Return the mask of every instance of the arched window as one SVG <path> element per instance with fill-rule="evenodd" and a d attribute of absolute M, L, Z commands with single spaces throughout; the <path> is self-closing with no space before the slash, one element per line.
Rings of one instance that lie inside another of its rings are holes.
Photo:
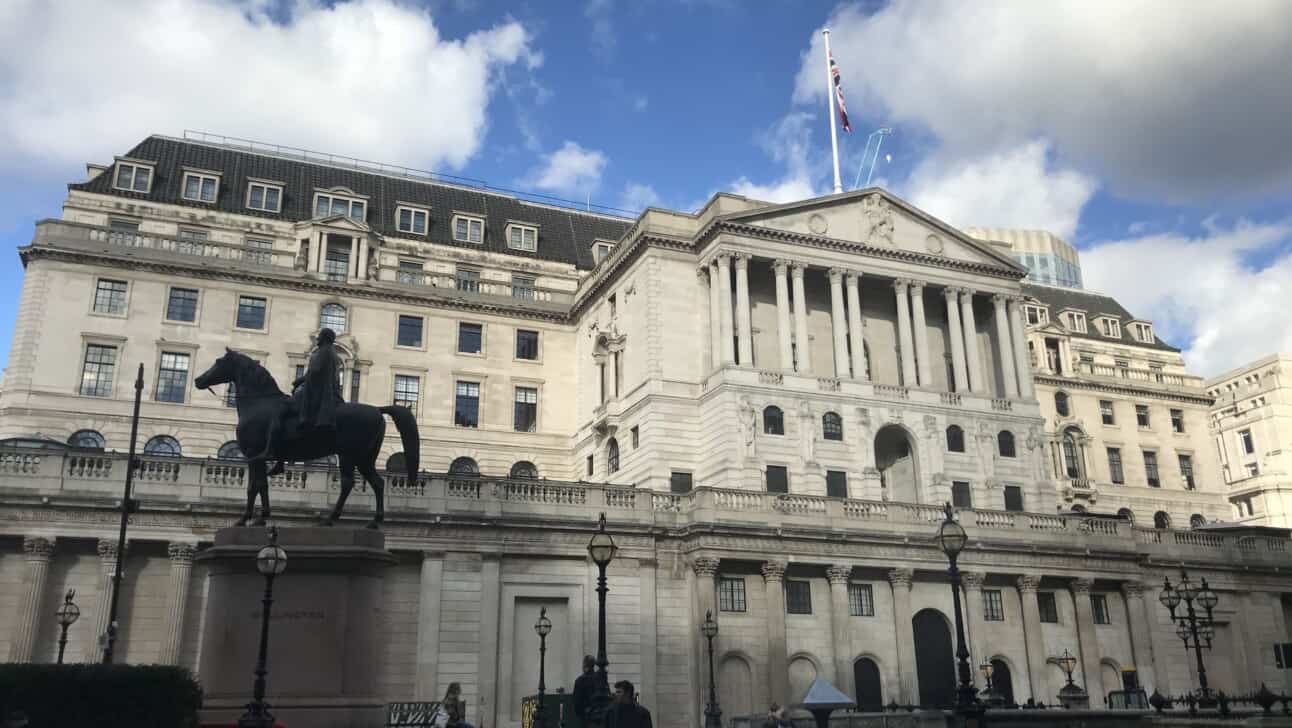
<path fill-rule="evenodd" d="M 174 438 L 170 436 L 161 435 L 151 438 L 146 444 L 144 450 L 145 455 L 157 457 L 180 457 L 182 453 L 180 443 Z"/>
<path fill-rule="evenodd" d="M 1011 431 L 1003 430 L 998 433 L 998 449 L 1000 457 L 1005 457 L 1012 458 L 1016 457 L 1015 440 L 1014 436 Z"/>
<path fill-rule="evenodd" d="M 223 444 L 219 449 L 217 453 L 217 458 L 221 460 L 245 460 L 245 457 L 239 445 L 236 441 L 230 441 Z"/>
<path fill-rule="evenodd" d="M 765 434 L 774 435 L 784 435 L 784 424 L 782 411 L 778 406 L 770 405 L 763 410 L 763 425 Z"/>
<path fill-rule="evenodd" d="M 1075 504 L 1071 507 L 1071 511 L 1076 514 L 1085 514 L 1086 512 L 1085 507 L 1079 504 Z"/>
<path fill-rule="evenodd" d="M 823 425 L 823 439 L 841 441 L 843 438 L 843 425 L 841 416 L 834 412 L 828 412 L 823 415 L 822 423 Z"/>
<path fill-rule="evenodd" d="M 1066 393 L 1061 391 L 1055 393 L 1054 397 L 1056 413 L 1062 417 L 1067 417 L 1070 413 L 1069 398 Z"/>
<path fill-rule="evenodd" d="M 68 439 L 67 444 L 74 448 L 101 451 L 105 449 L 106 441 L 102 434 L 93 430 L 79 430 L 71 435 Z"/>
<path fill-rule="evenodd" d="M 480 474 L 476 461 L 469 457 L 459 457 L 452 461 L 449 470 L 449 474 L 454 475 L 472 476 Z"/>
<path fill-rule="evenodd" d="M 610 474 L 617 472 L 619 468 L 619 448 L 616 438 L 611 438 L 607 444 L 607 469 Z"/>
<path fill-rule="evenodd" d="M 1132 511 L 1127 508 L 1120 508 L 1117 513 L 1118 517 L 1125 520 L 1133 526 L 1134 524 L 1134 516 Z"/>
<path fill-rule="evenodd" d="M 1157 511 L 1154 515 L 1154 528 L 1161 529 L 1165 529 L 1170 528 L 1170 517 L 1165 511 Z"/>
<path fill-rule="evenodd" d="M 510 477 L 514 479 L 537 479 L 539 475 L 537 468 L 532 462 L 526 461 L 518 461 L 511 466 Z"/>
<path fill-rule="evenodd" d="M 1071 429 L 1064 432 L 1062 439 L 1062 450 L 1067 477 L 1072 478 L 1080 478 L 1081 474 L 1076 441 L 1076 437 Z"/>
<path fill-rule="evenodd" d="M 385 464 L 385 469 L 388 473 L 401 474 L 406 473 L 407 468 L 405 456 L 402 452 L 398 452 L 389 456 Z"/>
<path fill-rule="evenodd" d="M 1190 521 L 1190 528 L 1198 528 L 1206 524 L 1206 519 L 1200 514 L 1191 514 Z"/>
<path fill-rule="evenodd" d="M 965 442 L 963 429 L 957 425 L 952 424 L 946 430 L 946 447 L 949 452 L 957 452 L 961 453 L 965 452 Z"/>
<path fill-rule="evenodd" d="M 320 328 L 329 328 L 338 333 L 342 333 L 346 331 L 347 321 L 347 311 L 344 305 L 336 303 L 332 303 L 321 306 L 319 324 Z"/>

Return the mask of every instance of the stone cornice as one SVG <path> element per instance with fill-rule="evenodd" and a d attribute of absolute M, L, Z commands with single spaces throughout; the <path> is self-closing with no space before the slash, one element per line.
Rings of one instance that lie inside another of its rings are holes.
<path fill-rule="evenodd" d="M 1202 393 L 1196 395 L 1165 391 L 1148 387 L 1139 387 L 1108 382 L 1098 382 L 1085 379 L 1069 379 L 1033 372 L 1034 384 L 1050 386 L 1059 389 L 1081 389 L 1108 393 L 1177 401 L 1203 405 L 1210 407 L 1213 403 L 1213 398 Z"/>

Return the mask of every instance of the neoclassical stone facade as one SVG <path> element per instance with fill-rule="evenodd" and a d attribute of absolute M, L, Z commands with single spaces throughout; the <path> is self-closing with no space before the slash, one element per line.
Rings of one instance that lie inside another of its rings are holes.
<path fill-rule="evenodd" d="M 1292 354 L 1273 354 L 1208 380 L 1205 386 L 1215 401 L 1210 413 L 1210 431 L 1218 454 L 1229 501 L 1233 509 L 1230 520 L 1240 523 L 1268 525 L 1283 528 L 1292 527 L 1292 382 L 1288 379 L 1292 370 Z"/>
<path fill-rule="evenodd" d="M 68 651 L 94 660 L 116 558 L 125 558 L 119 654 L 127 661 L 199 665 L 207 579 L 197 553 L 241 506 L 246 475 L 232 440 L 235 392 L 197 393 L 191 381 L 229 346 L 253 356 L 283 383 L 303 364 L 318 325 L 340 328 L 346 394 L 369 403 L 407 403 L 420 420 L 423 477 L 387 476 L 387 535 L 397 563 L 386 571 L 380 681 L 389 700 L 439 697 L 451 680 L 461 682 L 475 723 L 518 726 L 520 700 L 537 686 L 537 638 L 531 627 L 543 607 L 554 624 L 547 664 L 548 689 L 572 685 L 581 654 L 596 651 L 595 571 L 584 548 L 601 511 L 622 550 L 609 568 L 611 674 L 634 680 L 664 727 L 697 724 L 705 692 L 703 614 L 715 611 L 718 691 L 728 718 L 796 700 L 818 674 L 864 702 L 939 702 L 951 680 L 951 664 L 929 658 L 949 646 L 951 603 L 944 556 L 931 543 L 943 503 L 954 500 L 971 541 L 961 560 L 971 655 L 1007 670 L 1015 698 L 1053 701 L 1063 677 L 1049 659 L 1067 649 L 1081 657 L 1080 678 L 1096 696 L 1118 686 L 1123 667 L 1163 693 L 1187 690 L 1194 678 L 1156 593 L 1162 577 L 1184 564 L 1221 592 L 1217 647 L 1209 657 L 1218 688 L 1283 685 L 1271 646 L 1288 639 L 1287 538 L 1258 532 L 1210 533 L 1100 517 L 1105 497 L 1072 499 L 1054 466 L 1056 440 L 1031 345 L 1048 337 L 1027 319 L 1038 297 L 1015 262 L 879 189 L 777 205 L 718 194 L 697 214 L 651 209 L 634 221 L 554 208 L 481 190 L 303 162 L 186 140 L 152 137 L 70 189 L 62 220 L 39 222 L 33 241 L 20 249 L 27 271 L 0 406 L 0 648 L 11 660 L 52 660 L 55 601 L 72 586 L 84 611 Z M 337 471 L 321 463 L 294 467 L 270 484 L 278 524 L 310 522 L 337 493 Z M 114 548 L 134 375 L 140 361 L 145 371 L 137 497 L 126 554 Z M 1171 514 L 1206 508 L 1181 489 Z M 350 500 L 358 518 L 373 502 L 365 490 Z M 291 589 L 291 567 L 275 588 Z"/>

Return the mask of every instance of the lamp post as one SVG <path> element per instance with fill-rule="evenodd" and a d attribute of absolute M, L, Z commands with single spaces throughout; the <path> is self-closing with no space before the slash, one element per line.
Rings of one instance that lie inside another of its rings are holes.
<path fill-rule="evenodd" d="M 949 559 L 949 573 L 952 587 L 957 646 L 956 650 L 958 682 L 956 705 L 957 709 L 967 708 L 975 703 L 976 690 L 972 684 L 968 649 L 966 645 L 960 596 L 961 586 L 961 576 L 957 564 L 957 559 L 967 542 L 967 535 L 963 527 L 954 520 L 954 511 L 948 502 L 945 506 L 945 519 L 940 526 L 936 537 L 937 543 Z"/>
<path fill-rule="evenodd" d="M 1065 648 L 1065 651 L 1063 655 L 1055 659 L 1059 667 L 1066 675 L 1066 683 L 1065 687 L 1075 687 L 1072 677 L 1076 664 L 1076 658 L 1072 656 L 1069 650 Z"/>
<path fill-rule="evenodd" d="M 598 568 L 598 580 L 596 589 L 598 597 L 598 631 L 597 678 L 593 695 L 591 713 L 598 724 L 602 723 L 611 699 L 606 669 L 608 665 L 606 653 L 606 596 L 608 591 L 606 572 L 618 549 L 612 537 L 606 531 L 606 519 L 603 511 L 599 517 L 598 528 L 590 540 L 588 546 L 588 553 Z"/>
<path fill-rule="evenodd" d="M 719 631 L 717 622 L 713 619 L 712 610 L 707 610 L 705 620 L 701 626 L 701 631 L 707 640 L 709 661 L 709 700 L 704 710 L 705 720 L 705 728 L 721 728 L 721 717 L 722 713 L 716 695 L 716 685 L 714 677 L 714 667 L 713 640 Z"/>
<path fill-rule="evenodd" d="M 546 615 L 546 608 L 542 607 L 540 613 L 540 617 L 533 627 L 540 638 L 540 669 L 538 687 L 538 703 L 533 722 L 533 728 L 544 728 L 545 724 L 544 718 L 545 702 L 545 666 L 546 638 L 552 629 L 552 623 Z"/>
<path fill-rule="evenodd" d="M 247 705 L 247 709 L 238 722 L 239 728 L 273 728 L 274 718 L 269 710 L 269 705 L 264 702 L 267 668 L 266 667 L 273 579 L 285 571 L 287 564 L 287 554 L 277 543 L 277 528 L 271 526 L 268 533 L 269 544 L 259 550 L 256 556 L 256 568 L 265 578 L 265 590 L 262 600 L 262 613 L 261 628 L 252 702 Z"/>
<path fill-rule="evenodd" d="M 1208 686 L 1202 650 L 1211 648 L 1215 634 L 1214 629 L 1213 609 L 1218 604 L 1218 597 L 1203 577 L 1199 585 L 1195 586 L 1186 572 L 1182 570 L 1179 584 L 1173 588 L 1168 577 L 1164 579 L 1164 586 L 1158 600 L 1167 608 L 1177 625 L 1176 633 L 1184 644 L 1186 651 L 1192 648 L 1195 654 L 1199 683 L 1199 704 L 1208 708 L 1215 703 Z M 1185 612 L 1177 616 L 1177 609 L 1183 601 Z M 1195 604 L 1205 610 L 1205 616 L 1198 613 Z"/>
<path fill-rule="evenodd" d="M 64 602 L 60 605 L 56 612 L 56 617 L 61 630 L 59 641 L 57 664 L 63 664 L 68 629 L 80 617 L 80 608 L 72 601 L 76 591 L 70 588 L 66 593 Z"/>

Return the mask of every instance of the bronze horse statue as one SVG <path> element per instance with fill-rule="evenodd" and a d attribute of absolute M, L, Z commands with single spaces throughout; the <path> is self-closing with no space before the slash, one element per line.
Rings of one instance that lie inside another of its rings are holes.
<path fill-rule="evenodd" d="M 417 479 L 420 440 L 414 415 L 408 408 L 396 405 L 380 407 L 355 403 L 337 404 L 335 429 L 300 434 L 291 429 L 285 430 L 283 440 L 276 446 L 277 456 L 288 461 L 303 462 L 335 455 L 339 457 L 341 491 L 333 510 L 323 524 L 330 525 L 339 518 L 355 483 L 354 472 L 356 467 L 375 493 L 376 514 L 366 527 L 376 529 L 384 519 L 384 481 L 377 471 L 376 463 L 385 435 L 384 415 L 390 416 L 399 432 L 410 482 Z M 236 389 L 237 426 L 236 440 L 242 453 L 257 453 L 264 450 L 270 426 L 285 408 L 292 405 L 292 398 L 281 391 L 271 374 L 257 362 L 244 354 L 226 348 L 226 353 L 193 382 L 200 389 L 231 382 Z M 235 525 L 244 527 L 253 515 L 255 497 L 260 496 L 261 514 L 253 523 L 260 526 L 270 517 L 267 464 L 263 459 L 248 462 L 248 492 L 245 512 Z"/>

